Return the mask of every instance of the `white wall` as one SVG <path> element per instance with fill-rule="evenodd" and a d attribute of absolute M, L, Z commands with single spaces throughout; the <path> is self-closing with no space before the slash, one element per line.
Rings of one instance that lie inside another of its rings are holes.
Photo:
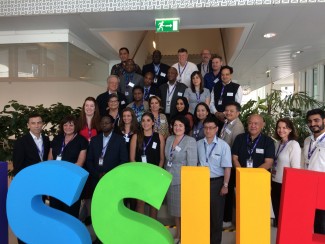
<path fill-rule="evenodd" d="M 0 111 L 2 111 L 4 106 L 11 100 L 16 100 L 20 103 L 26 105 L 38 105 L 43 104 L 46 108 L 52 104 L 59 102 L 63 103 L 64 105 L 68 105 L 74 108 L 82 105 L 86 97 L 91 96 L 95 97 L 106 90 L 106 81 L 103 81 L 102 85 L 87 83 L 89 82 L 77 81 L 67 81 L 63 82 L 45 81 L 42 82 L 38 81 L 25 81 L 21 82 L 0 82 Z"/>

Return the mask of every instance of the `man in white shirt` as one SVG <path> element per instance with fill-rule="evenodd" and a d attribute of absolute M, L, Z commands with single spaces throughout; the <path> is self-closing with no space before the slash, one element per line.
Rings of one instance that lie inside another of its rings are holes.
<path fill-rule="evenodd" d="M 304 163 L 305 169 L 312 170 L 320 172 L 325 172 L 325 112 L 321 109 L 314 109 L 307 112 L 306 118 L 307 120 L 307 124 L 312 133 L 312 135 L 306 138 L 304 142 L 304 150 L 303 148 L 304 156 Z M 315 214 L 314 233 L 325 234 L 325 210 L 319 210 L 317 209 Z"/>
<path fill-rule="evenodd" d="M 178 62 L 171 66 L 177 69 L 176 70 L 178 71 L 177 81 L 184 84 L 188 87 L 192 87 L 190 86 L 191 82 L 191 75 L 193 72 L 198 70 L 197 66 L 194 63 L 187 61 L 188 57 L 188 51 L 184 48 L 180 48 L 178 51 Z"/>

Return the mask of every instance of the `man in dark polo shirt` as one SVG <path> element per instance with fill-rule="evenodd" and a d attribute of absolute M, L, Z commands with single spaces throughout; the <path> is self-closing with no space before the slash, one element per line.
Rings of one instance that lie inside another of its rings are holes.
<path fill-rule="evenodd" d="M 256 114 L 251 114 L 248 119 L 248 132 L 241 134 L 237 136 L 232 147 L 232 159 L 234 167 L 259 168 L 264 168 L 268 170 L 272 167 L 273 161 L 275 154 L 275 148 L 273 140 L 268 136 L 263 134 L 262 130 L 265 124 L 263 119 L 260 115 Z"/>

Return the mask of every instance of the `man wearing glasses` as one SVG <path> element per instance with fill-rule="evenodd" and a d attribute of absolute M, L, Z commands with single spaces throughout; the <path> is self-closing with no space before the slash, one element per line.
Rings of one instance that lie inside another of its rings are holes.
<path fill-rule="evenodd" d="M 218 127 L 218 119 L 214 116 L 208 116 L 203 123 L 205 137 L 197 142 L 198 148 L 199 165 L 202 166 L 209 167 L 210 171 L 210 244 L 220 244 L 222 239 L 222 231 L 225 197 L 228 192 L 228 184 L 232 165 L 231 156 L 231 151 L 229 145 L 221 139 L 217 137 Z"/>

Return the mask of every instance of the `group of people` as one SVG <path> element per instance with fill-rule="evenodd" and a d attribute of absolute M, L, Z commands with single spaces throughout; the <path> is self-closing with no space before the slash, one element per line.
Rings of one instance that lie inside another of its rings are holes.
<path fill-rule="evenodd" d="M 175 243 L 180 243 L 181 237 L 180 184 L 181 166 L 199 166 L 210 167 L 210 235 L 211 243 L 221 243 L 223 226 L 231 225 L 233 205 L 236 167 L 264 168 L 272 173 L 272 199 L 276 224 L 278 219 L 283 173 L 284 167 L 305 168 L 312 170 L 325 171 L 324 162 L 325 155 L 322 151 L 322 142 L 325 137 L 325 112 L 317 108 L 307 113 L 307 123 L 312 133 L 306 140 L 303 152 L 305 156 L 304 160 L 300 159 L 301 149 L 297 141 L 297 136 L 293 123 L 287 118 L 280 119 L 276 125 L 275 142 L 262 132 L 264 125 L 263 116 L 256 114 L 249 115 L 246 133 L 240 118 L 242 92 L 240 86 L 232 81 L 233 69 L 229 66 L 223 66 L 221 57 L 212 57 L 208 50 L 202 50 L 202 63 L 193 66 L 187 59 L 188 55 L 186 49 L 181 48 L 178 52 L 178 62 L 173 67 L 160 63 L 161 54 L 157 49 L 152 53 L 153 62 L 144 66 L 142 70 L 128 57 L 129 51 L 125 48 L 120 48 L 121 63 L 114 66 L 107 80 L 107 91 L 95 98 L 89 97 L 85 99 L 79 119 L 68 114 L 61 122 L 58 135 L 50 143 L 49 138 L 42 134 L 43 121 L 39 114 L 30 114 L 28 122 L 29 133 L 18 139 L 14 145 L 13 160 L 15 174 L 27 166 L 50 159 L 64 160 L 85 168 L 90 174 L 81 198 L 73 205 L 68 206 L 51 196 L 49 205 L 79 218 L 80 199 L 84 199 L 86 209 L 90 210 L 91 197 L 98 182 L 105 174 L 119 165 L 128 162 L 150 163 L 164 168 L 174 176 L 167 194 L 167 205 L 169 213 L 175 218 L 176 228 Z M 140 213 L 145 213 L 145 204 L 142 200 L 125 199 L 125 205 L 131 209 Z M 324 234 L 325 224 L 325 215 L 319 210 L 315 224 L 320 232 Z M 149 206 L 149 215 L 153 218 L 157 218 L 157 209 Z"/>

